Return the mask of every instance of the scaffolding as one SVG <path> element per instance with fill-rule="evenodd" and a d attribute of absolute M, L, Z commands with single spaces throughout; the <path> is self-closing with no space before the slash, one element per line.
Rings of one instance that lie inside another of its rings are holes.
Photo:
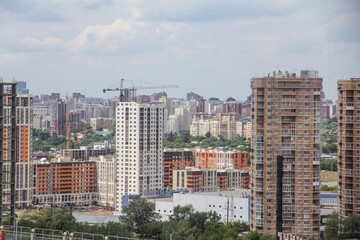
<path fill-rule="evenodd" d="M 16 139 L 17 135 L 16 108 L 16 83 L 5 83 L 1 81 L 0 84 L 0 225 L 2 225 L 5 218 L 10 218 L 10 223 L 13 227 L 15 224 L 15 203 L 16 167 Z"/>

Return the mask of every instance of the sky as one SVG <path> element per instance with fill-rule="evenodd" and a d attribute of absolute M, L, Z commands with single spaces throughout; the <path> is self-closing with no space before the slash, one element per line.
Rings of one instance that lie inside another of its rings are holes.
<path fill-rule="evenodd" d="M 125 79 L 125 87 L 144 86 L 179 85 L 179 88 L 158 89 L 138 91 L 138 94 L 150 94 L 154 92 L 166 91 L 170 97 L 184 97 L 187 92 L 193 91 L 207 98 L 218 97 L 223 100 L 231 96 L 238 100 L 245 100 L 250 93 L 250 78 L 264 76 L 275 70 L 295 72 L 299 73 L 301 69 L 317 70 L 324 79 L 323 83 L 327 98 L 337 99 L 336 80 L 360 76 L 360 0 L 316 0 L 312 1 L 284 0 L 243 0 L 118 0 L 0 0 L 0 74 L 5 82 L 15 80 L 26 81 L 31 93 L 36 95 L 59 92 L 63 95 L 80 92 L 89 96 L 108 98 L 118 94 L 114 92 L 103 93 L 101 89 L 120 87 L 120 79 Z"/>

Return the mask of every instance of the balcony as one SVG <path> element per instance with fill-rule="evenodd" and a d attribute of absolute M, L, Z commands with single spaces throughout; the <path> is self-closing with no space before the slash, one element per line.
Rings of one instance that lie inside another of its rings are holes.
<path fill-rule="evenodd" d="M 320 207 L 313 207 L 313 213 L 317 213 L 316 214 L 320 213 Z"/>
<path fill-rule="evenodd" d="M 256 219 L 255 225 L 258 227 L 263 227 L 263 219 Z"/>
<path fill-rule="evenodd" d="M 256 164 L 263 164 L 264 162 L 263 158 L 261 157 L 257 157 L 256 160 Z"/>
<path fill-rule="evenodd" d="M 346 170 L 345 172 L 345 176 L 351 176 L 352 178 L 353 174 L 353 170 Z"/>
<path fill-rule="evenodd" d="M 263 185 L 262 184 L 258 184 L 257 186 L 256 184 L 256 191 L 259 192 L 259 191 L 262 192 L 263 190 Z"/>
<path fill-rule="evenodd" d="M 283 166 L 283 171 L 291 171 L 292 169 L 291 165 L 289 164 L 287 164 Z"/>
<path fill-rule="evenodd" d="M 256 177 L 259 178 L 263 178 L 264 177 L 263 172 L 262 170 L 256 170 Z"/>
<path fill-rule="evenodd" d="M 314 95 L 320 95 L 322 93 L 319 91 L 314 91 Z"/>
<path fill-rule="evenodd" d="M 295 130 L 282 130 L 281 135 L 284 136 L 295 136 Z"/>
<path fill-rule="evenodd" d="M 346 117 L 345 121 L 347 122 L 345 123 L 354 123 L 354 117 Z"/>
<path fill-rule="evenodd" d="M 320 161 L 313 161 L 314 166 L 315 165 L 319 165 L 320 163 Z"/>

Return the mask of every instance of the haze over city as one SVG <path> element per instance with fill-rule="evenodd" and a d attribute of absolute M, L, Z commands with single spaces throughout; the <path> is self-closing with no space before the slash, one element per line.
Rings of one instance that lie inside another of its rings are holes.
<path fill-rule="evenodd" d="M 169 96 L 184 97 L 186 92 L 193 91 L 207 97 L 215 96 L 225 99 L 230 96 L 236 99 L 245 99 L 250 93 L 250 79 L 255 76 L 262 76 L 279 69 L 299 72 L 302 69 L 316 69 L 324 80 L 324 90 L 329 98 L 336 99 L 336 81 L 341 78 L 348 78 L 359 75 L 360 49 L 360 6 L 359 1 L 217 1 L 104 1 L 97 0 L 77 1 L 50 0 L 52 1 L 14 0 L 16 1 L 0 1 L 0 75 L 7 81 L 12 81 L 13 77 L 18 81 L 26 81 L 32 94 L 59 92 L 63 95 L 74 92 L 86 92 L 86 96 L 111 97 L 117 93 L 102 94 L 102 88 L 118 87 L 121 78 L 152 83 L 171 84 L 181 85 L 179 89 L 165 89 Z M 154 91 L 144 91 L 143 94 L 149 94 Z"/>

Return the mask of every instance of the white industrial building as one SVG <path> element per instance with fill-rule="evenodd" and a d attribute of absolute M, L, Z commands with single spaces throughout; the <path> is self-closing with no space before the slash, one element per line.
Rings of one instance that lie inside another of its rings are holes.
<path fill-rule="evenodd" d="M 164 125 L 164 107 L 163 103 L 120 102 L 117 107 L 116 120 L 116 152 L 118 160 L 117 165 L 117 208 L 119 211 L 122 207 L 122 197 L 128 195 L 155 196 L 159 194 L 163 187 L 163 147 Z"/>
<path fill-rule="evenodd" d="M 249 223 L 249 214 L 250 190 L 236 189 L 234 190 L 221 191 L 213 192 L 204 192 L 182 193 L 174 193 L 173 197 L 165 198 L 147 199 L 150 201 L 154 202 L 156 206 L 156 212 L 159 213 L 163 220 L 167 220 L 169 216 L 173 214 L 174 207 L 179 205 L 181 206 L 192 205 L 195 211 L 204 212 L 214 211 L 221 217 L 221 221 L 225 222 L 229 221 L 244 221 Z"/>

